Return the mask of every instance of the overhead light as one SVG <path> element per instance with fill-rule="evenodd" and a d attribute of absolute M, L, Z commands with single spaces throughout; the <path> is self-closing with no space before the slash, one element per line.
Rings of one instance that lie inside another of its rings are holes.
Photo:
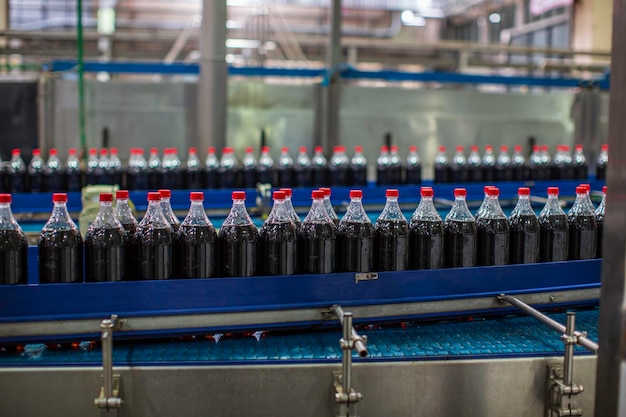
<path fill-rule="evenodd" d="M 401 14 L 401 22 L 406 26 L 416 26 L 421 27 L 426 25 L 426 21 L 424 17 L 416 14 L 410 10 L 404 10 Z"/>
<path fill-rule="evenodd" d="M 496 24 L 501 22 L 501 15 L 498 13 L 491 13 L 488 18 L 491 23 Z"/>
<path fill-rule="evenodd" d="M 226 48 L 249 49 L 257 49 L 260 45 L 260 40 L 244 39 L 227 39 L 226 42 Z"/>
<path fill-rule="evenodd" d="M 240 20 L 227 20 L 226 24 L 226 28 L 232 30 L 239 30 L 244 28 L 245 26 L 245 22 Z"/>

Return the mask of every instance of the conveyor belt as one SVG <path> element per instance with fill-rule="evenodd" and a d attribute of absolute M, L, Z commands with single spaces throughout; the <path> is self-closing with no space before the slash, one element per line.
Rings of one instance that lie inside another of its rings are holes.
<path fill-rule="evenodd" d="M 391 327 L 363 327 L 360 332 L 368 336 L 368 345 L 370 356 L 362 361 L 417 360 L 439 360 L 547 356 L 561 356 L 564 347 L 557 333 L 532 318 L 524 316 L 510 316 L 502 318 L 479 319 L 434 323 L 407 323 Z M 216 336 L 198 336 L 194 338 L 125 342 L 116 343 L 114 349 L 114 362 L 116 366 L 131 365 L 170 365 L 279 364 L 335 362 L 340 360 L 341 354 L 338 343 L 341 333 L 337 330 L 308 331 L 304 332 L 268 332 L 253 334 Z M 26 345 L 17 350 L 13 347 L 0 350 L 0 366 L 101 366 L 101 351 L 95 343 L 82 342 L 82 347 L 78 345 L 55 348 L 40 344 Z M 578 330 L 587 331 L 590 338 L 597 342 L 598 308 L 578 310 L 576 320 Z M 555 320 L 565 324 L 565 312 L 548 314 Z M 583 348 L 577 348 L 577 354 L 587 354 Z"/>

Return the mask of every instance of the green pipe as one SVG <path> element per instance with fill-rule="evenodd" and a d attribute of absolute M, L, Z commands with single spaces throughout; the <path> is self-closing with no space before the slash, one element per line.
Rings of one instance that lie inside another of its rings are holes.
<path fill-rule="evenodd" d="M 82 0 L 77 0 L 77 43 L 78 55 L 77 59 L 78 63 L 78 89 L 79 123 L 80 146 L 85 159 L 87 156 L 86 147 L 85 116 L 84 83 L 84 74 L 83 57 L 84 53 L 83 36 L 82 5 Z"/>

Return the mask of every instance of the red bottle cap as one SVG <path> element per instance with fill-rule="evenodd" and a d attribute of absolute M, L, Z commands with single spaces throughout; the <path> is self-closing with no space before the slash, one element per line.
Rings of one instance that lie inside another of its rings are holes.
<path fill-rule="evenodd" d="M 284 200 L 285 198 L 285 192 L 283 191 L 274 191 L 273 194 L 273 199 L 276 200 Z"/>
<path fill-rule="evenodd" d="M 195 191 L 197 192 L 190 192 L 190 201 L 203 201 L 204 199 L 204 194 L 203 192 L 199 192 Z"/>
<path fill-rule="evenodd" d="M 575 150 L 578 151 L 582 151 L 583 149 L 583 148 L 582 144 L 576 144 L 575 146 Z"/>
<path fill-rule="evenodd" d="M 37 148 L 35 148 L 34 150 L 33 148 L 32 155 L 35 156 L 40 156 L 41 154 L 41 150 Z"/>
<path fill-rule="evenodd" d="M 113 198 L 113 197 L 112 193 L 101 193 L 99 197 L 99 201 L 102 202 L 112 202 Z"/>
<path fill-rule="evenodd" d="M 520 145 L 514 145 L 514 151 L 519 153 L 520 152 L 522 151 L 522 146 Z"/>
<path fill-rule="evenodd" d="M 189 153 L 196 154 L 197 152 L 197 148 L 195 147 L 190 147 L 188 151 Z"/>
<path fill-rule="evenodd" d="M 159 193 L 161 198 L 170 198 L 171 196 L 171 190 L 165 189 L 159 189 L 158 192 Z"/>
<path fill-rule="evenodd" d="M 160 192 L 149 192 L 147 197 L 148 199 L 148 201 L 159 201 L 161 200 L 161 196 Z"/>
<path fill-rule="evenodd" d="M 363 149 L 362 146 L 357 146 L 359 145 L 355 146 L 355 153 L 361 153 Z"/>
<path fill-rule="evenodd" d="M 456 145 L 456 151 L 462 153 L 464 152 L 464 147 L 462 145 L 458 145 L 457 147 Z"/>
<path fill-rule="evenodd" d="M 150 153 L 153 154 L 158 154 L 159 151 L 157 150 L 159 149 L 154 147 L 150 149 Z"/>
<path fill-rule="evenodd" d="M 500 150 L 503 152 L 508 152 L 508 146 L 506 145 L 501 145 Z"/>
<path fill-rule="evenodd" d="M 207 149 L 207 153 L 211 155 L 215 154 L 216 153 L 216 149 L 214 147 L 210 147 Z"/>
<path fill-rule="evenodd" d="M 483 190 L 484 190 L 485 195 L 486 194 L 488 194 L 489 189 L 494 188 L 495 188 L 495 186 L 489 185 L 485 185 Z"/>
<path fill-rule="evenodd" d="M 417 152 L 417 148 L 418 150 L 417 146 L 413 145 L 412 145 L 410 146 L 409 147 L 409 151 L 412 152 Z"/>
<path fill-rule="evenodd" d="M 391 152 L 397 152 L 398 150 L 398 146 L 396 145 L 392 145 L 391 148 Z"/>
<path fill-rule="evenodd" d="M 485 148 L 486 151 L 493 151 L 493 146 L 491 145 L 486 145 Z"/>
<path fill-rule="evenodd" d="M 602 144 L 601 146 L 601 150 L 603 151 L 607 151 L 608 149 L 608 144 Z"/>
<path fill-rule="evenodd" d="M 496 187 L 490 187 L 487 191 L 487 195 L 492 197 L 496 197 L 499 196 L 499 189 Z"/>
<path fill-rule="evenodd" d="M 326 188 L 324 187 L 325 188 L 320 188 L 321 191 L 323 191 L 325 197 L 330 197 L 331 195 L 331 190 L 330 188 Z"/>
<path fill-rule="evenodd" d="M 472 145 L 470 148 L 471 152 L 477 152 L 479 151 L 479 147 L 476 145 Z"/>
<path fill-rule="evenodd" d="M 71 148 L 70 150 L 69 148 L 68 154 L 71 155 L 76 155 L 77 151 L 75 148 Z"/>
<path fill-rule="evenodd" d="M 587 192 L 587 191 L 586 187 L 582 186 L 577 186 L 576 189 L 576 194 L 586 194 Z"/>
<path fill-rule="evenodd" d="M 281 152 L 284 153 L 289 153 L 289 147 L 281 147 Z"/>
<path fill-rule="evenodd" d="M 605 195 L 607 191 L 607 186 L 603 186 L 602 191 Z"/>
<path fill-rule="evenodd" d="M 557 187 L 548 187 L 547 194 L 550 195 L 558 195 L 559 193 L 559 188 Z"/>
<path fill-rule="evenodd" d="M 108 156 L 108 150 L 104 148 L 100 150 L 100 155 L 106 156 L 107 154 Z"/>
<path fill-rule="evenodd" d="M 119 151 L 118 148 L 111 148 L 110 151 L 111 155 L 118 155 Z"/>
<path fill-rule="evenodd" d="M 533 149 L 533 153 L 534 151 L 535 153 L 540 151 L 540 146 L 538 145 L 534 145 L 532 149 Z"/>
<path fill-rule="evenodd" d="M 312 198 L 315 199 L 323 199 L 324 197 L 324 192 L 321 190 L 313 190 L 312 193 Z"/>
<path fill-rule="evenodd" d="M 351 199 L 354 198 L 362 198 L 363 192 L 362 194 L 362 190 L 350 190 L 350 191 L 349 195 Z"/>
<path fill-rule="evenodd" d="M 119 190 L 117 191 L 116 192 L 116 196 L 115 194 L 116 199 L 128 199 L 129 197 L 129 191 L 127 190 Z"/>
<path fill-rule="evenodd" d="M 223 154 L 225 155 L 226 154 L 232 154 L 233 152 L 233 148 L 229 147 L 225 147 L 223 150 Z"/>
<path fill-rule="evenodd" d="M 460 196 L 465 197 L 467 194 L 467 192 L 465 188 L 455 188 L 454 191 L 454 196 L 456 197 Z"/>
<path fill-rule="evenodd" d="M 381 153 L 385 153 L 389 151 L 387 150 L 389 150 L 387 146 L 381 146 Z"/>
<path fill-rule="evenodd" d="M 139 154 L 143 155 L 144 153 L 144 149 L 142 148 L 137 148 L 137 149 L 136 153 Z"/>
<path fill-rule="evenodd" d="M 314 149 L 315 152 L 318 153 L 322 153 L 323 151 L 323 147 L 321 146 L 316 146 Z"/>
<path fill-rule="evenodd" d="M 563 150 L 563 146 L 561 145 L 556 145 L 556 151 L 559 152 L 557 151 L 561 151 Z"/>
<path fill-rule="evenodd" d="M 5 203 L 3 204 L 11 203 L 12 199 L 12 198 L 10 194 L 0 194 L 0 203 Z"/>
<path fill-rule="evenodd" d="M 232 194 L 232 199 L 235 200 L 245 200 L 246 196 L 245 191 L 233 191 Z"/>
<path fill-rule="evenodd" d="M 396 189 L 387 189 L 385 194 L 387 198 L 388 197 L 398 197 L 399 195 L 399 191 Z"/>
<path fill-rule="evenodd" d="M 253 152 L 253 148 L 251 147 L 246 147 L 245 152 L 247 154 L 252 154 Z"/>
<path fill-rule="evenodd" d="M 569 152 L 570 148 L 569 145 L 563 145 L 562 147 L 563 151 L 568 152 Z"/>
<path fill-rule="evenodd" d="M 55 203 L 63 203 L 67 202 L 68 198 L 66 193 L 54 193 L 52 197 L 52 201 Z"/>
<path fill-rule="evenodd" d="M 285 197 L 291 197 L 292 195 L 292 189 L 290 188 L 280 188 L 279 191 L 281 191 L 285 193 Z"/>
<path fill-rule="evenodd" d="M 264 146 L 263 148 L 262 146 L 262 153 L 268 153 L 270 152 L 270 148 L 268 146 Z"/>
<path fill-rule="evenodd" d="M 579 186 L 584 188 L 588 194 L 590 192 L 591 188 L 590 184 L 579 184 Z"/>
<path fill-rule="evenodd" d="M 521 187 L 518 189 L 518 193 L 519 195 L 528 196 L 530 195 L 530 189 L 526 187 Z"/>
<path fill-rule="evenodd" d="M 56 148 L 51 148 L 49 151 L 49 155 L 54 156 L 56 156 L 58 153 Z"/>
<path fill-rule="evenodd" d="M 422 187 L 420 191 L 421 196 L 424 197 L 433 197 L 434 195 L 434 190 L 430 187 Z"/>
<path fill-rule="evenodd" d="M 299 152 L 302 153 L 307 153 L 307 148 L 306 146 L 302 146 L 300 147 L 299 148 Z"/>
<path fill-rule="evenodd" d="M 21 150 L 19 149 L 13 149 L 12 151 L 12 155 L 17 155 L 21 154 Z"/>
<path fill-rule="evenodd" d="M 541 150 L 545 152 L 547 152 L 549 149 L 548 145 L 541 145 Z"/>
<path fill-rule="evenodd" d="M 443 146 L 439 146 L 439 152 L 446 152 L 446 147 L 442 145 Z"/>

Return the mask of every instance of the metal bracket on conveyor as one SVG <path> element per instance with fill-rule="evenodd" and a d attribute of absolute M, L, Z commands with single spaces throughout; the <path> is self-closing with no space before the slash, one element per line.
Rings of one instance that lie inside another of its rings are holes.
<path fill-rule="evenodd" d="M 123 403 L 123 401 L 120 396 L 120 375 L 113 374 L 113 334 L 115 330 L 120 330 L 122 322 L 117 315 L 113 315 L 109 318 L 102 321 L 100 326 L 101 330 L 102 356 L 102 373 L 103 385 L 100 392 L 99 397 L 94 400 L 95 405 L 100 409 L 107 412 L 112 411 L 117 411 Z"/>
<path fill-rule="evenodd" d="M 563 364 L 554 364 L 548 365 L 548 377 L 547 381 L 548 399 L 546 406 L 546 417 L 582 416 L 583 410 L 577 406 L 577 395 L 583 392 L 583 386 L 573 383 L 574 348 L 577 344 L 594 353 L 598 352 L 599 346 L 587 338 L 586 333 L 575 330 L 575 312 L 567 312 L 567 320 L 565 326 L 548 317 L 515 297 L 503 294 L 497 297 L 500 302 L 507 302 L 540 321 L 561 334 L 560 340 L 565 344 L 564 359 Z"/>
<path fill-rule="evenodd" d="M 342 337 L 339 342 L 342 352 L 342 372 L 333 371 L 333 379 L 335 390 L 335 399 L 339 406 L 338 417 L 351 417 L 356 416 L 356 404 L 363 399 L 362 394 L 355 391 L 352 387 L 352 351 L 355 350 L 361 358 L 368 356 L 367 345 L 367 336 L 362 336 L 357 333 L 353 326 L 353 317 L 351 312 L 344 312 L 341 306 L 337 305 L 333 305 L 329 310 L 322 311 L 322 318 L 325 320 L 336 318 L 342 326 Z"/>

